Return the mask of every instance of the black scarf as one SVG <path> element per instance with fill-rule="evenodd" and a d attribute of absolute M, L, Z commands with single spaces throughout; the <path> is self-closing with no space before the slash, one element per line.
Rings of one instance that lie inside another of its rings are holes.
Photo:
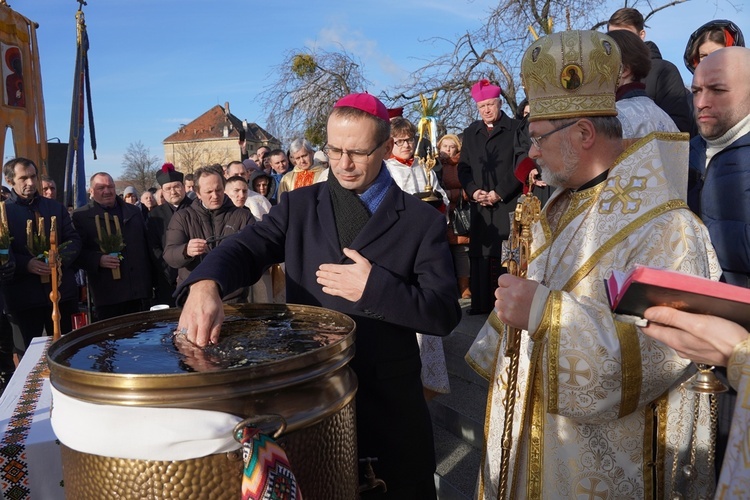
<path fill-rule="evenodd" d="M 331 197 L 331 201 L 334 214 L 337 231 L 341 248 L 348 248 L 362 229 L 370 219 L 370 214 L 366 206 L 354 192 L 342 187 L 334 175 L 330 174 L 327 181 Z"/>

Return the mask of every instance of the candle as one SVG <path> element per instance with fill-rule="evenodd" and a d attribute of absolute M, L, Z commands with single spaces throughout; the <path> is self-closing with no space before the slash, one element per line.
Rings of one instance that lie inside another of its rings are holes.
<path fill-rule="evenodd" d="M 101 243 L 102 239 L 102 234 L 100 216 L 96 214 L 95 219 L 95 225 L 99 242 Z"/>
<path fill-rule="evenodd" d="M 0 201 L 0 236 L 4 236 L 5 230 L 8 226 L 7 221 L 7 215 L 5 203 L 4 201 Z"/>
<path fill-rule="evenodd" d="M 26 232 L 27 240 L 27 248 L 31 251 L 32 251 L 33 245 L 33 224 L 32 220 L 28 219 L 27 222 Z"/>
<path fill-rule="evenodd" d="M 114 216 L 113 216 L 116 232 L 117 235 L 121 235 L 122 233 L 119 221 L 119 219 L 116 215 Z"/>
<path fill-rule="evenodd" d="M 105 228 L 108 235 L 109 236 L 111 236 L 111 229 L 109 213 L 105 212 L 104 216 L 105 224 Z"/>
<path fill-rule="evenodd" d="M 38 235 L 40 238 L 45 235 L 44 234 L 44 218 L 40 216 L 37 220 L 38 230 Z"/>

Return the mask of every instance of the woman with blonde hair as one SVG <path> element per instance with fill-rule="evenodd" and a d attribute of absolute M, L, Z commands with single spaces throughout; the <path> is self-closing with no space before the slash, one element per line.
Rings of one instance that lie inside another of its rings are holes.
<path fill-rule="evenodd" d="M 450 221 L 455 216 L 454 211 L 462 205 L 469 206 L 469 199 L 462 187 L 458 177 L 457 166 L 461 149 L 461 142 L 456 134 L 446 134 L 439 139 L 437 145 L 440 161 L 442 165 L 442 185 L 450 200 L 449 211 Z M 447 228 L 447 236 L 453 258 L 457 281 L 459 297 L 465 299 L 471 298 L 471 293 L 469 288 L 470 264 L 468 252 L 469 238 L 468 234 L 464 235 L 457 235 L 454 230 L 454 224 L 449 224 Z"/>

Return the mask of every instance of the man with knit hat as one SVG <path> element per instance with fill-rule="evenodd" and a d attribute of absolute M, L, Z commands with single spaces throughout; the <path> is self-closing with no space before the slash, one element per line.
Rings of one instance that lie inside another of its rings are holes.
<path fill-rule="evenodd" d="M 687 141 L 675 134 L 651 134 L 624 150 L 621 125 L 616 115 L 615 96 L 622 60 L 615 40 L 596 31 L 565 31 L 541 38 L 531 45 L 522 58 L 522 77 L 530 103 L 529 132 L 532 145 L 528 155 L 540 165 L 544 181 L 558 188 L 543 208 L 539 222 L 532 223 L 527 279 L 505 274 L 499 278 L 494 310 L 467 354 L 467 362 L 490 381 L 486 419 L 486 444 L 478 481 L 478 498 L 688 498 L 709 497 L 714 481 L 712 468 L 704 461 L 710 452 L 709 400 L 680 386 L 691 373 L 691 363 L 667 346 L 645 335 L 633 320 L 611 313 L 604 282 L 614 270 L 628 271 L 637 264 L 666 268 L 718 279 L 719 267 L 705 227 L 692 215 L 665 173 L 673 162 L 687 162 Z M 513 328 L 520 334 L 516 358 L 507 349 Z M 514 371 L 517 383 L 508 387 Z M 701 418 L 692 420 L 696 409 Z"/>
<path fill-rule="evenodd" d="M 150 211 L 147 225 L 149 245 L 156 272 L 154 300 L 155 304 L 167 304 L 171 306 L 176 305 L 172 296 L 176 288 L 177 270 L 169 266 L 163 259 L 163 254 L 166 243 L 166 232 L 170 221 L 175 212 L 187 208 L 193 201 L 187 196 L 183 181 L 184 177 L 182 173 L 176 170 L 173 164 L 166 162 L 157 173 L 156 177 L 164 195 L 165 203 L 156 206 Z"/>
<path fill-rule="evenodd" d="M 415 333 L 445 336 L 457 325 L 460 314 L 450 252 L 446 241 L 444 216 L 419 199 L 402 191 L 393 181 L 383 163 L 393 147 L 386 107 L 370 94 L 351 94 L 336 102 L 328 120 L 326 153 L 332 169 L 327 181 L 281 194 L 280 203 L 262 220 L 243 229 L 237 237 L 227 239 L 207 256 L 178 289 L 179 302 L 188 294 L 177 328 L 200 347 L 218 339 L 223 317 L 220 296 L 256 281 L 270 264 L 286 261 L 286 290 L 288 302 L 326 307 L 349 315 L 357 322 L 356 353 L 351 365 L 359 381 L 356 402 L 359 459 L 370 459 L 375 475 L 386 483 L 387 493 L 381 488 L 363 493 L 361 498 L 408 499 L 436 499 L 434 484 L 435 459 L 430 418 L 423 395 L 420 374 L 420 356 Z M 360 466 L 360 483 L 365 483 L 364 466 Z"/>
<path fill-rule="evenodd" d="M 521 122 L 510 117 L 502 111 L 501 89 L 487 80 L 480 80 L 471 89 L 472 97 L 476 103 L 481 119 L 473 123 L 464 130 L 463 141 L 458 167 L 459 180 L 472 202 L 472 210 L 469 253 L 471 266 L 470 271 L 471 308 L 469 314 L 485 314 L 491 311 L 497 279 L 504 271 L 501 265 L 501 243 L 508 238 L 510 228 L 508 214 L 514 210 L 523 185 L 514 177 L 515 158 L 514 143 L 518 135 L 522 135 L 523 143 L 527 143 Z"/>

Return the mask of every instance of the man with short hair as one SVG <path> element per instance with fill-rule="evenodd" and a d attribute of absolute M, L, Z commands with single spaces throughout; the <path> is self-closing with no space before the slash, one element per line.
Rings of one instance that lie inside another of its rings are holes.
<path fill-rule="evenodd" d="M 268 153 L 268 160 L 271 170 L 269 174 L 275 181 L 273 190 L 271 193 L 271 200 L 274 204 L 279 201 L 278 190 L 282 177 L 288 172 L 289 164 L 286 153 L 280 149 L 274 149 Z"/>
<path fill-rule="evenodd" d="M 522 80 L 530 102 L 529 133 L 532 144 L 528 156 L 540 165 L 543 180 L 558 188 L 545 205 L 538 222 L 529 222 L 531 235 L 526 278 L 505 274 L 498 279 L 495 308 L 468 352 L 467 360 L 489 383 L 484 453 L 478 481 L 478 500 L 505 498 L 573 498 L 592 495 L 601 498 L 696 498 L 709 496 L 715 480 L 709 462 L 711 435 L 708 398 L 691 395 L 681 384 L 693 371 L 690 363 L 669 347 L 646 336 L 631 318 L 613 315 L 604 284 L 614 270 L 628 271 L 636 265 L 656 266 L 718 279 L 719 268 L 704 225 L 689 211 L 666 175 L 664 165 L 685 163 L 688 153 L 687 142 L 674 135 L 652 136 L 638 147 L 624 148 L 614 97 L 621 67 L 620 51 L 612 38 L 596 31 L 563 31 L 538 39 L 526 50 L 521 63 Z M 580 82 L 574 90 L 559 77 L 572 71 Z M 532 217 L 535 210 L 522 211 L 521 220 Z"/>
<path fill-rule="evenodd" d="M 255 282 L 269 265 L 286 260 L 287 302 L 331 308 L 351 316 L 357 322 L 356 353 L 351 365 L 359 380 L 356 402 L 359 459 L 371 458 L 375 475 L 386 482 L 387 492 L 372 492 L 365 498 L 435 499 L 434 477 L 435 465 L 432 429 L 420 378 L 420 360 L 415 331 L 442 336 L 449 334 L 459 321 L 460 309 L 455 294 L 452 261 L 445 234 L 445 218 L 422 201 L 404 192 L 394 184 L 383 162 L 392 149 L 387 109 L 371 94 L 352 94 L 337 101 L 328 119 L 326 148 L 332 172 L 327 181 L 283 194 L 280 202 L 268 215 L 212 251 L 176 293 L 189 293 L 179 323 L 189 340 L 201 346 L 218 339 L 223 318 L 220 297 L 235 288 Z M 360 484 L 367 483 L 361 465 Z"/>
<path fill-rule="evenodd" d="M 56 200 L 57 198 L 57 191 L 56 182 L 50 177 L 45 174 L 42 178 L 42 196 L 46 198 Z"/>
<path fill-rule="evenodd" d="M 178 285 L 187 278 L 209 252 L 217 248 L 225 237 L 236 233 L 253 221 L 252 215 L 249 211 L 236 208 L 225 192 L 225 180 L 219 172 L 210 167 L 201 167 L 195 173 L 197 199 L 184 210 L 176 212 L 170 221 L 167 229 L 166 242 L 163 256 L 166 263 L 178 271 L 177 281 Z M 232 302 L 243 301 L 247 292 L 242 286 L 232 290 L 225 299 Z"/>
<path fill-rule="evenodd" d="M 695 117 L 699 132 L 690 142 L 688 201 L 691 207 L 706 225 L 719 260 L 723 281 L 750 289 L 750 213 L 746 199 L 750 184 L 750 49 L 742 47 L 727 47 L 714 52 L 701 61 L 694 73 L 692 84 Z M 717 457 L 721 459 L 730 429 L 730 419 L 737 394 L 733 390 L 719 396 L 719 427 L 717 441 Z"/>
<path fill-rule="evenodd" d="M 747 235 L 750 230 L 750 212 L 745 201 L 750 185 L 750 49 L 742 47 L 728 47 L 712 53 L 697 66 L 692 83 L 695 115 L 700 135 L 691 140 L 690 161 L 691 178 L 697 181 L 690 188 L 690 205 L 706 224 L 717 253 L 725 282 L 750 288 L 750 240 Z"/>
<path fill-rule="evenodd" d="M 248 198 L 248 193 L 249 189 L 248 182 L 245 178 L 239 175 L 236 175 L 227 179 L 225 187 L 225 192 L 236 208 L 245 208 L 245 203 Z"/>
<path fill-rule="evenodd" d="M 256 220 L 260 220 L 272 207 L 270 201 L 263 196 L 256 192 L 247 190 L 245 193 L 245 199 L 244 206 L 250 210 Z M 244 179 L 247 185 L 250 175 L 246 166 L 243 162 L 233 161 L 227 167 L 225 174 L 226 179 L 238 176 Z M 252 160 L 245 160 L 245 162 L 252 162 Z M 234 195 L 239 195 L 236 191 Z"/>
<path fill-rule="evenodd" d="M 472 202 L 469 254 L 471 264 L 470 271 L 471 307 L 469 314 L 485 314 L 491 311 L 498 276 L 504 272 L 501 266 L 501 242 L 508 238 L 510 229 L 509 214 L 514 211 L 522 186 L 514 175 L 515 159 L 514 144 L 517 139 L 523 147 L 528 144 L 521 121 L 511 118 L 502 111 L 501 89 L 487 80 L 481 80 L 472 87 L 471 93 L 481 117 L 464 130 L 463 141 L 457 170 L 460 182 Z"/>
<path fill-rule="evenodd" d="M 659 49 L 653 41 L 646 41 L 645 21 L 642 14 L 636 8 L 624 7 L 615 11 L 608 21 L 608 31 L 619 30 L 627 30 L 639 36 L 646 44 L 649 50 L 652 64 L 647 76 L 643 80 L 646 86 L 646 93 L 654 102 L 670 116 L 680 131 L 694 134 L 694 123 L 690 113 L 688 94 L 678 69 L 674 64 L 663 59 Z"/>
<path fill-rule="evenodd" d="M 186 195 L 193 201 L 196 197 L 194 190 L 194 175 L 192 173 L 184 175 L 184 184 Z"/>
<path fill-rule="evenodd" d="M 83 248 L 76 263 L 78 267 L 86 271 L 96 314 L 95 318 L 99 320 L 142 311 L 148 308 L 152 293 L 151 268 L 147 240 L 146 225 L 139 208 L 125 202 L 116 195 L 115 183 L 110 174 L 102 171 L 91 175 L 89 190 L 90 199 L 88 204 L 75 210 L 72 216 L 73 223 L 82 240 Z M 105 214 L 109 216 L 111 232 L 116 232 L 116 226 L 113 219 L 117 217 L 121 230 L 123 247 L 117 252 L 105 253 L 99 244 L 100 234 L 106 233 Z M 112 272 L 119 268 L 119 279 Z"/>
<path fill-rule="evenodd" d="M 154 284 L 154 304 L 167 304 L 171 306 L 175 305 L 173 294 L 176 288 L 177 270 L 168 265 L 164 260 L 163 255 L 166 244 L 166 234 L 169 223 L 174 213 L 185 209 L 192 203 L 192 199 L 186 196 L 183 181 L 184 177 L 182 173 L 177 171 L 172 163 L 165 163 L 156 174 L 156 179 L 165 195 L 165 203 L 155 207 L 150 211 L 147 226 L 150 251 L 156 270 L 156 276 Z"/>
<path fill-rule="evenodd" d="M 51 218 L 55 216 L 59 254 L 61 258 L 59 293 L 60 332 L 64 334 L 72 331 L 71 315 L 77 312 L 78 292 L 73 264 L 81 249 L 81 239 L 73 227 L 67 209 L 56 201 L 40 196 L 37 190 L 37 169 L 33 161 L 18 156 L 5 163 L 3 171 L 6 182 L 11 189 L 10 197 L 5 203 L 11 240 L 11 249 L 17 265 L 12 279 L 1 286 L 6 313 L 13 331 L 14 355 L 22 356 L 32 339 L 43 334 L 46 329 L 47 335 L 52 335 L 53 329 L 50 275 L 51 268 L 42 252 L 48 249 L 30 249 L 27 245 L 27 228 L 29 223 L 34 236 L 41 231 L 49 239 L 51 224 Z"/>
<path fill-rule="evenodd" d="M 246 166 L 240 161 L 231 161 L 227 166 L 224 172 L 224 178 L 228 179 L 235 176 L 241 176 L 247 180 L 249 176 Z"/>

